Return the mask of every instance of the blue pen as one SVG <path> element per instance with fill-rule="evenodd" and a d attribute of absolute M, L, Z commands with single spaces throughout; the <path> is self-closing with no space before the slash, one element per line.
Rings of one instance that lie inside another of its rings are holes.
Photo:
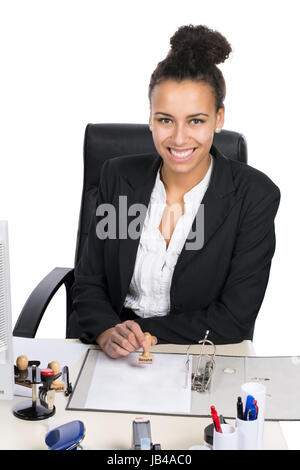
<path fill-rule="evenodd" d="M 252 402 L 253 404 L 255 399 L 253 396 L 249 395 L 248 394 L 246 401 L 244 415 L 244 420 L 248 420 L 248 416 Z"/>

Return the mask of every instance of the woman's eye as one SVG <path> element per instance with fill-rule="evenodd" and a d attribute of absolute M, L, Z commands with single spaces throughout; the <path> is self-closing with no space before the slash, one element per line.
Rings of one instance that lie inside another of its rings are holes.
<path fill-rule="evenodd" d="M 169 121 L 171 120 L 167 118 L 160 118 L 158 121 L 160 122 Z"/>
<path fill-rule="evenodd" d="M 195 122 L 195 124 L 201 123 L 204 123 L 205 121 L 201 119 L 195 119 L 197 118 L 190 120 Z"/>
<path fill-rule="evenodd" d="M 189 122 L 193 122 L 195 124 L 204 123 L 205 121 L 201 119 L 194 118 Z M 167 118 L 161 118 L 157 120 L 160 122 L 162 122 L 167 124 L 172 121 L 171 120 Z"/>

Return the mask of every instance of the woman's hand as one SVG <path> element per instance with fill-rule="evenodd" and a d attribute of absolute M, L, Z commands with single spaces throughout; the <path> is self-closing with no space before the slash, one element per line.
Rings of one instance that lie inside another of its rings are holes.
<path fill-rule="evenodd" d="M 126 321 L 106 330 L 98 336 L 96 340 L 101 349 L 109 356 L 114 359 L 116 358 L 123 357 L 145 346 L 145 339 L 143 331 L 141 329 L 140 325 L 132 320 L 128 320 Z M 152 335 L 152 342 L 151 346 L 157 344 L 157 338 Z"/>

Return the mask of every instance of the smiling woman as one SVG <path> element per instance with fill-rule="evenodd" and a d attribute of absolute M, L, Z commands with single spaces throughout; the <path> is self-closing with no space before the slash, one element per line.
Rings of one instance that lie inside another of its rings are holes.
<path fill-rule="evenodd" d="M 209 84 L 186 79 L 179 83 L 173 80 L 168 79 L 155 87 L 152 94 L 150 112 L 150 126 L 152 130 L 154 143 L 163 160 L 162 176 L 168 188 L 177 186 L 182 195 L 202 180 L 210 165 L 210 150 L 214 133 L 216 128 L 220 129 L 224 122 L 224 106 L 216 112 L 215 107 L 215 96 Z M 198 115 L 198 119 L 191 117 L 193 110 L 202 110 Z M 173 117 L 161 118 L 162 114 Z"/>
<path fill-rule="evenodd" d="M 150 108 L 149 126 L 153 133 L 153 139 L 156 147 L 164 161 L 162 173 L 165 185 L 170 186 L 181 186 L 181 190 L 186 192 L 201 180 L 206 173 L 210 163 L 209 153 L 215 131 L 220 132 L 224 122 L 224 101 L 226 93 L 225 81 L 221 71 L 216 65 L 226 60 L 231 52 L 231 47 L 226 38 L 219 33 L 201 25 L 197 26 L 190 25 L 180 27 L 170 40 L 171 48 L 165 60 L 160 62 L 151 76 L 148 93 Z M 185 173 L 184 181 L 179 174 Z"/>
<path fill-rule="evenodd" d="M 68 337 L 80 337 L 83 342 L 96 342 L 112 358 L 124 357 L 144 345 L 145 331 L 151 333 L 153 342 L 188 344 L 197 343 L 209 329 L 210 339 L 216 344 L 233 343 L 252 338 L 255 321 L 264 297 L 275 247 L 274 221 L 280 201 L 280 189 L 262 172 L 245 164 L 226 157 L 213 145 L 214 132 L 220 132 L 224 122 L 225 81 L 218 67 L 230 54 L 231 48 L 227 40 L 218 32 L 201 25 L 181 26 L 170 40 L 171 48 L 165 60 L 161 61 L 151 76 L 148 95 L 150 104 L 149 123 L 157 154 L 123 156 L 108 160 L 103 164 L 98 195 L 98 210 L 92 219 L 82 257 L 75 269 L 75 282 L 72 290 L 73 310 L 69 323 Z M 97 225 L 104 213 L 99 207 L 115 203 L 116 220 L 125 220 L 126 214 L 115 201 L 125 197 L 130 209 L 142 202 L 145 206 L 145 215 L 138 238 L 101 239 L 97 235 Z M 195 236 L 196 243 L 186 243 L 191 234 Z"/>

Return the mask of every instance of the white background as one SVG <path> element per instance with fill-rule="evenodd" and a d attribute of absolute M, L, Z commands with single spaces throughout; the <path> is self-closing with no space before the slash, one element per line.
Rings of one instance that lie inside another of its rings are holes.
<path fill-rule="evenodd" d="M 299 190 L 299 153 L 297 142 L 299 131 L 299 41 L 297 1 L 223 1 L 179 0 L 149 1 L 135 0 L 107 2 L 87 0 L 18 1 L 0 2 L 0 45 L 1 49 L 0 144 L 0 218 L 9 220 L 13 324 L 31 291 L 42 278 L 55 267 L 73 267 L 83 176 L 83 141 L 85 126 L 91 122 L 147 123 L 149 112 L 147 93 L 150 77 L 158 62 L 164 59 L 169 49 L 169 40 L 179 26 L 186 24 L 204 24 L 223 33 L 232 45 L 234 53 L 221 67 L 227 83 L 225 128 L 243 133 L 248 141 L 249 164 L 266 173 L 281 188 L 282 200 L 276 220 L 277 246 L 267 291 L 256 325 L 254 343 L 257 354 L 300 355 L 299 332 L 299 235 L 298 212 Z M 38 337 L 64 337 L 65 293 L 61 288 L 49 307 L 38 333 Z"/>

